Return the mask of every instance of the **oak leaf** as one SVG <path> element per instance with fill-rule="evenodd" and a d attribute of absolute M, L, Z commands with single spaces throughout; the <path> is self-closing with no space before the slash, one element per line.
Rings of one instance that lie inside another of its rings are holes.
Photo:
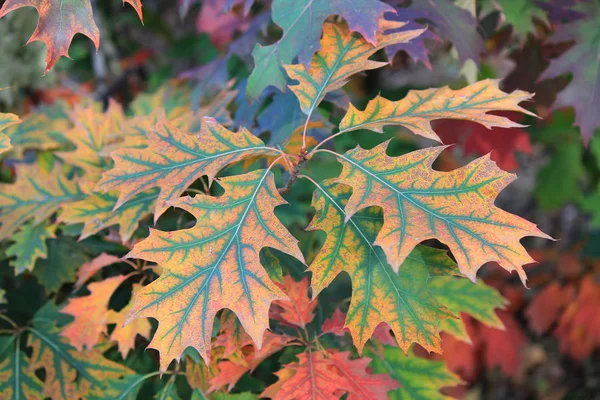
<path fill-rule="evenodd" d="M 77 272 L 77 280 L 74 285 L 76 290 L 82 287 L 87 281 L 89 279 L 96 274 L 96 272 L 109 265 L 120 262 L 120 258 L 103 252 L 92 260 L 83 264 Z"/>
<path fill-rule="evenodd" d="M 112 154 L 115 164 L 115 168 L 105 173 L 95 190 L 104 191 L 118 189 L 121 193 L 115 206 L 116 210 L 137 194 L 153 187 L 161 188 L 156 204 L 154 217 L 156 221 L 179 195 L 198 178 L 206 174 L 211 182 L 217 173 L 226 166 L 250 156 L 279 153 L 276 149 L 265 146 L 263 142 L 243 128 L 237 133 L 231 132 L 211 118 L 205 118 L 200 132 L 193 136 L 185 133 L 166 121 L 159 122 L 153 130 L 147 132 L 149 144 L 147 148 L 134 152 L 128 149 L 118 150 Z"/>
<path fill-rule="evenodd" d="M 5 152 L 11 149 L 12 147 L 9 137 L 4 133 L 1 132 L 6 128 L 10 126 L 21 122 L 20 118 L 14 114 L 0 113 L 0 154 Z"/>
<path fill-rule="evenodd" d="M 149 340 L 151 333 L 151 325 L 147 318 L 140 318 L 125 325 L 125 320 L 132 306 L 132 302 L 118 312 L 110 309 L 106 315 L 106 324 L 116 324 L 110 336 L 110 341 L 117 342 L 119 351 L 124 359 L 126 358 L 130 350 L 135 349 L 135 344 L 136 336 L 139 335 Z M 133 284 L 132 293 L 134 295 L 141 289 L 141 285 L 137 284 Z"/>
<path fill-rule="evenodd" d="M 278 300 L 273 303 L 272 309 L 270 317 L 287 325 L 304 328 L 313 320 L 315 316 L 314 311 L 318 304 L 315 297 L 311 300 L 308 295 L 309 283 L 308 277 L 304 277 L 301 281 L 297 282 L 289 275 L 283 276 L 283 283 L 279 285 L 282 290 L 289 298 L 289 300 Z"/>
<path fill-rule="evenodd" d="M 107 359 L 102 354 L 107 348 L 100 346 L 83 353 L 70 346 L 66 338 L 59 336 L 61 330 L 56 325 L 56 321 L 65 317 L 58 312 L 53 304 L 49 303 L 37 312 L 33 320 L 33 328 L 28 338 L 28 345 L 32 347 L 30 362 L 32 370 L 43 369 L 45 373 L 44 386 L 44 395 L 53 399 L 62 400 L 69 400 L 77 398 L 98 396 L 106 391 L 110 391 L 113 381 L 125 375 L 133 374 L 130 369 L 122 365 Z"/>
<path fill-rule="evenodd" d="M 61 312 L 73 316 L 74 320 L 65 326 L 62 331 L 61 335 L 69 340 L 69 343 L 80 351 L 86 347 L 91 350 L 98 342 L 102 335 L 107 333 L 107 320 L 109 313 L 108 305 L 111 297 L 117 288 L 127 277 L 122 275 L 107 278 L 102 281 L 90 283 L 87 288 L 90 292 L 90 295 L 70 299 L 67 305 L 61 309 Z"/>
<path fill-rule="evenodd" d="M 487 79 L 475 83 L 459 90 L 453 90 L 448 87 L 410 91 L 402 100 L 392 101 L 384 98 L 379 95 L 368 103 L 364 111 L 360 111 L 351 104 L 348 111 L 340 123 L 340 132 L 347 132 L 359 129 L 367 129 L 382 133 L 383 127 L 389 125 L 400 125 L 421 136 L 440 142 L 442 142 L 431 126 L 432 120 L 445 119 L 459 119 L 472 121 L 480 124 L 489 129 L 494 127 L 513 128 L 523 127 L 523 125 L 516 123 L 505 117 L 489 114 L 490 111 L 517 111 L 530 115 L 535 115 L 518 105 L 522 101 L 531 100 L 532 94 L 522 91 L 516 90 L 509 94 L 499 90 L 499 81 Z"/>
<path fill-rule="evenodd" d="M 310 117 L 318 105 L 322 101 L 326 94 L 342 87 L 348 82 L 349 77 L 361 71 L 379 68 L 389 63 L 368 60 L 370 56 L 380 49 L 392 44 L 405 43 L 420 35 L 425 29 L 398 32 L 391 34 L 377 33 L 374 45 L 358 35 L 353 35 L 347 26 L 342 24 L 324 23 L 323 28 L 323 36 L 321 40 L 321 50 L 314 55 L 309 69 L 302 64 L 284 65 L 288 75 L 300 83 L 288 86 L 298 97 L 302 111 Z M 381 30 L 398 29 L 406 24 L 402 22 L 391 22 L 382 19 L 380 25 Z"/>
<path fill-rule="evenodd" d="M 386 154 L 387 141 L 367 151 L 359 147 L 337 156 L 343 167 L 342 173 L 336 181 L 352 187 L 353 191 L 345 208 L 346 220 L 350 219 L 359 210 L 373 205 L 383 208 L 384 222 L 374 244 L 382 247 L 393 270 L 397 271 L 401 264 L 416 245 L 426 239 L 438 239 L 449 247 L 456 260 L 462 274 L 474 280 L 478 269 L 487 262 L 495 261 L 507 271 L 517 271 L 522 281 L 526 282 L 526 274 L 522 266 L 534 261 L 520 243 L 522 236 L 550 237 L 542 232 L 532 223 L 495 207 L 494 202 L 497 196 L 515 177 L 502 171 L 486 156 L 475 160 L 466 166 L 449 172 L 440 172 L 432 169 L 432 164 L 445 147 L 436 147 L 420 150 L 398 157 L 391 157 Z"/>
<path fill-rule="evenodd" d="M 275 0 L 272 6 L 272 20 L 283 29 L 284 33 L 280 40 L 268 46 L 256 45 L 252 51 L 252 55 L 255 61 L 255 66 L 248 79 L 247 92 L 250 97 L 257 98 L 267 86 L 272 85 L 283 91 L 287 82 L 283 68 L 283 64 L 290 64 L 297 56 L 299 62 L 309 67 L 313 55 L 319 48 L 319 39 L 322 33 L 322 22 L 330 15 L 339 15 L 347 21 L 350 30 L 358 32 L 371 43 L 376 43 L 376 33 L 384 29 L 379 25 L 380 18 L 385 11 L 394 11 L 392 7 L 378 0 L 354 0 L 350 8 L 346 0 L 317 1 L 313 0 Z"/>
<path fill-rule="evenodd" d="M 67 177 L 57 162 L 49 173 L 34 164 L 17 164 L 15 168 L 17 178 L 13 184 L 0 184 L 0 207 L 2 211 L 0 218 L 0 238 L 7 238 L 26 222 L 32 219 L 34 224 L 40 224 L 69 202 L 82 199 L 84 195 L 79 188 L 77 183 Z"/>
<path fill-rule="evenodd" d="M 383 222 L 381 212 L 372 207 L 349 218 L 344 209 L 351 194 L 350 187 L 336 184 L 331 180 L 323 181 L 315 192 L 312 205 L 316 210 L 315 217 L 309 226 L 309 230 L 319 229 L 327 232 L 327 239 L 309 268 L 312 273 L 311 284 L 314 298 L 325 288 L 343 271 L 349 273 L 353 287 L 353 293 L 345 324 L 350 331 L 355 345 L 360 353 L 367 341 L 381 323 L 386 323 L 394 332 L 398 345 L 406 351 L 414 341 L 420 344 L 429 351 L 440 351 L 440 340 L 438 334 L 439 321 L 451 316 L 450 312 L 433 297 L 426 284 L 430 276 L 426 266 L 414 262 L 410 267 L 400 268 L 400 273 L 393 271 L 381 249 L 372 243 Z"/>
<path fill-rule="evenodd" d="M 7 349 L 12 338 L 0 338 L 0 347 L 3 351 L 4 360 L 0 364 L 0 398 L 7 400 L 19 400 L 24 398 L 34 400 L 42 400 L 43 384 L 30 367 L 29 360 L 24 353 L 19 347 L 19 341 L 14 345 L 12 350 Z"/>
<path fill-rule="evenodd" d="M 128 256 L 140 258 L 158 263 L 164 270 L 160 278 L 148 285 L 137 296 L 127 321 L 142 317 L 152 317 L 159 321 L 158 330 L 149 346 L 160 351 L 161 370 L 165 370 L 173 359 L 178 359 L 188 346 L 194 347 L 205 361 L 209 362 L 213 319 L 219 310 L 227 308 L 236 314 L 245 330 L 260 350 L 264 332 L 268 327 L 268 308 L 273 301 L 285 299 L 285 295 L 270 279 L 261 264 L 259 254 L 262 248 L 271 247 L 288 254 L 304 262 L 296 240 L 276 218 L 273 213 L 274 208 L 284 203 L 275 186 L 273 174 L 266 170 L 259 170 L 247 174 L 223 178 L 218 181 L 226 193 L 219 197 L 200 195 L 193 198 L 182 198 L 172 204 L 191 213 L 197 221 L 194 227 L 173 232 L 150 231 L 150 237 L 136 245 Z"/>
<path fill-rule="evenodd" d="M 15 242 L 6 249 L 6 256 L 16 256 L 16 260 L 11 260 L 10 263 L 15 269 L 15 276 L 27 271 L 32 271 L 35 265 L 36 260 L 40 258 L 43 259 L 47 258 L 48 249 L 46 243 L 46 239 L 55 237 L 56 224 L 48 226 L 44 223 L 36 224 L 31 221 L 22 226 L 20 230 L 11 236 L 11 240 Z"/>
<path fill-rule="evenodd" d="M 388 394 L 388 399 L 393 400 L 407 399 L 448 400 L 451 398 L 442 394 L 439 390 L 444 387 L 450 387 L 455 386 L 461 383 L 460 378 L 448 369 L 443 362 L 434 361 L 418 357 L 412 354 L 405 355 L 399 348 L 389 347 L 385 346 L 381 352 L 368 350 L 366 354 L 374 359 L 370 365 L 374 373 L 389 373 L 389 375 L 400 383 L 400 388 Z"/>
<path fill-rule="evenodd" d="M 570 288 L 562 286 L 556 282 L 552 282 L 538 293 L 531 301 L 525 311 L 527 317 L 531 328 L 537 335 L 541 335 L 548 331 L 559 318 L 564 308 L 569 305 L 572 297 Z"/>
<path fill-rule="evenodd" d="M 79 32 L 91 39 L 98 50 L 100 43 L 99 31 L 94 19 L 90 0 L 84 0 L 72 2 L 49 0 L 7 0 L 0 10 L 0 19 L 10 12 L 19 8 L 28 6 L 36 8 L 39 14 L 39 22 L 28 42 L 41 41 L 45 43 L 48 49 L 45 73 L 51 70 L 61 56 L 69 57 L 68 50 L 74 35 Z M 141 20 L 141 0 L 122 0 L 133 5 Z"/>

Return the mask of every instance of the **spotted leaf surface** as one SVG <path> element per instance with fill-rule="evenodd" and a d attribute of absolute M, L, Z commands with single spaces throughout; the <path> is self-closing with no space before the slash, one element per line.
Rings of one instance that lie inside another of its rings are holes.
<path fill-rule="evenodd" d="M 59 143 L 54 136 L 69 129 L 70 123 L 66 117 L 50 116 L 52 110 L 48 109 L 42 109 L 25 116 L 20 123 L 7 126 L 3 132 L 9 139 L 12 147 L 11 154 L 14 158 L 21 158 L 25 150 L 33 149 L 38 150 L 47 150 L 59 147 Z"/>
<path fill-rule="evenodd" d="M 58 164 L 54 166 L 51 172 L 46 172 L 33 164 L 17 164 L 16 169 L 16 181 L 12 184 L 0 184 L 0 208 L 2 212 L 0 216 L 0 238 L 8 237 L 27 221 L 33 220 L 35 225 L 45 220 L 60 208 L 69 202 L 82 199 L 84 195 L 74 181 L 67 178 Z"/>
<path fill-rule="evenodd" d="M 380 33 L 376 34 L 376 44 L 372 44 L 359 35 L 353 34 L 345 24 L 324 23 L 323 28 L 323 36 L 321 40 L 321 50 L 314 55 L 310 67 L 306 68 L 303 64 L 285 65 L 288 76 L 300 83 L 289 86 L 299 99 L 302 111 L 310 116 L 326 94 L 340 88 L 346 84 L 349 77 L 361 71 L 379 68 L 386 65 L 386 62 L 370 61 L 369 57 L 378 50 L 392 44 L 405 43 L 419 36 L 424 30 L 420 29 L 387 34 Z M 381 19 L 380 29 L 385 30 L 401 28 L 406 23 L 398 22 L 392 22 Z"/>
<path fill-rule="evenodd" d="M 412 354 L 404 355 L 400 349 L 386 346 L 381 353 L 372 351 L 368 351 L 368 356 L 374 359 L 370 365 L 374 373 L 389 373 L 389 375 L 400 383 L 400 387 L 392 392 L 388 393 L 388 398 L 392 400 L 449 400 L 453 398 L 440 393 L 441 388 L 459 385 L 461 381 L 459 377 L 449 370 L 443 362 L 429 360 L 418 357 Z"/>
<path fill-rule="evenodd" d="M 525 235 L 549 238 L 532 223 L 495 207 L 494 202 L 498 194 L 516 177 L 499 169 L 487 156 L 477 159 L 465 166 L 449 172 L 434 171 L 432 164 L 445 147 L 435 147 L 417 151 L 398 157 L 386 156 L 387 141 L 367 151 L 359 147 L 337 157 L 344 167 L 337 181 L 352 187 L 353 191 L 345 209 L 347 221 L 359 210 L 373 205 L 383 208 L 384 223 L 374 244 L 382 247 L 393 270 L 396 271 L 417 244 L 428 239 L 438 239 L 449 247 L 462 273 L 474 281 L 479 268 L 487 262 L 495 261 L 507 271 L 517 271 L 522 281 L 526 282 L 526 274 L 522 266 L 534 261 L 519 242 Z"/>
<path fill-rule="evenodd" d="M 453 90 L 448 87 L 444 87 L 436 89 L 416 90 L 410 91 L 404 99 L 397 101 L 392 101 L 379 96 L 369 102 L 362 112 L 351 104 L 338 129 L 345 132 L 360 129 L 368 129 L 377 132 L 382 132 L 383 127 L 389 125 L 400 125 L 410 130 L 415 134 L 440 142 L 442 142 L 431 126 L 431 121 L 441 119 L 461 119 L 473 121 L 483 125 L 488 128 L 497 127 L 509 128 L 523 126 L 505 117 L 489 114 L 490 111 L 517 111 L 532 115 L 529 111 L 522 108 L 518 103 L 532 99 L 532 94 L 517 89 L 511 93 L 506 93 L 499 89 L 499 81 L 487 79 L 473 84 L 459 90 Z"/>
<path fill-rule="evenodd" d="M 4 133 L 1 132 L 6 128 L 12 125 L 19 123 L 20 121 L 19 117 L 13 114 L 4 113 L 0 113 L 0 154 L 3 153 L 12 148 L 9 137 Z"/>
<path fill-rule="evenodd" d="M 197 221 L 194 227 L 173 232 L 150 231 L 150 237 L 135 246 L 129 256 L 156 262 L 164 269 L 159 279 L 147 286 L 136 296 L 128 321 L 141 317 L 150 317 L 159 320 L 159 327 L 149 347 L 160 350 L 161 369 L 165 370 L 173 359 L 179 359 L 188 345 L 196 348 L 206 362 L 209 358 L 213 322 L 216 312 L 226 307 L 235 313 L 244 329 L 257 345 L 261 347 L 264 332 L 268 327 L 268 310 L 273 301 L 286 299 L 285 295 L 269 278 L 260 261 L 260 250 L 265 247 L 271 247 L 291 255 L 303 261 L 303 257 L 297 245 L 297 241 L 274 216 L 273 209 L 284 202 L 275 188 L 273 175 L 267 170 L 260 170 L 242 175 L 223 178 L 218 181 L 226 193 L 219 197 L 201 195 L 183 198 L 172 204 L 191 213 Z"/>
<path fill-rule="evenodd" d="M 324 182 L 315 192 L 312 205 L 316 210 L 316 214 L 308 229 L 323 229 L 327 234 L 327 239 L 309 269 L 312 273 L 313 296 L 319 293 L 332 282 L 335 277 L 344 271 L 348 273 L 352 281 L 352 298 L 344 326 L 349 328 L 355 345 L 360 352 L 379 324 L 386 323 L 393 331 L 399 346 L 406 351 L 414 341 L 430 351 L 440 351 L 440 339 L 438 333 L 438 327 L 440 320 L 451 316 L 450 312 L 434 298 L 427 286 L 429 272 L 426 266 L 415 262 L 408 268 L 401 268 L 399 273 L 394 271 L 387 261 L 381 248 L 372 244 L 383 222 L 381 212 L 374 208 L 357 213 L 350 218 L 345 214 L 344 207 L 352 193 L 348 186 L 335 184 L 331 179 Z"/>
<path fill-rule="evenodd" d="M 116 189 L 121 193 L 115 207 L 119 208 L 128 200 L 137 194 L 154 187 L 161 187 L 155 208 L 155 221 L 169 207 L 169 203 L 177 199 L 181 193 L 198 178 L 207 175 L 211 181 L 219 171 L 226 166 L 250 156 L 276 153 L 275 149 L 265 146 L 263 142 L 244 128 L 237 133 L 231 132 L 212 119 L 206 118 L 200 132 L 196 135 L 189 135 L 165 120 L 157 124 L 155 129 L 148 131 L 148 148 L 137 151 L 126 149 L 118 150 L 112 154 L 115 164 L 115 168 L 105 173 L 96 190 L 105 191 Z"/>

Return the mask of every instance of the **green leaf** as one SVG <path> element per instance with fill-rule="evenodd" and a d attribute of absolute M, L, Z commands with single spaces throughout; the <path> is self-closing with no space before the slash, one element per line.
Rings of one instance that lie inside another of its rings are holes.
<path fill-rule="evenodd" d="M 504 325 L 495 313 L 495 309 L 503 309 L 508 302 L 496 289 L 489 286 L 482 282 L 474 283 L 467 279 L 459 277 L 432 277 L 428 283 L 429 288 L 437 300 L 446 307 L 454 314 L 458 316 L 462 313 L 468 314 L 487 326 L 502 329 Z M 445 320 L 441 322 L 440 330 L 450 333 L 459 339 L 469 342 L 470 340 L 465 325 L 458 320 Z"/>
<path fill-rule="evenodd" d="M 45 259 L 47 255 L 46 239 L 55 238 L 56 225 L 47 226 L 45 223 L 35 224 L 32 220 L 22 226 L 20 231 L 14 234 L 11 239 L 14 243 L 7 248 L 6 253 L 9 256 L 16 256 L 16 260 L 11 260 L 10 263 L 15 269 L 15 275 L 19 275 L 25 271 L 33 271 L 37 258 Z"/>
<path fill-rule="evenodd" d="M 399 382 L 402 387 L 388 394 L 388 399 L 393 400 L 450 400 L 451 398 L 440 393 L 440 388 L 456 386 L 461 383 L 460 378 L 452 372 L 448 368 L 443 362 L 429 360 L 418 357 L 411 353 L 405 355 L 401 349 L 385 346 L 382 354 L 378 354 L 370 349 L 366 351 L 366 356 L 371 357 L 373 360 L 370 365 L 374 373 L 389 373 L 391 377 Z"/>
<path fill-rule="evenodd" d="M 350 330 L 355 345 L 360 352 L 379 324 L 383 322 L 387 323 L 393 331 L 400 347 L 406 351 L 414 341 L 429 351 L 441 351 L 438 327 L 441 320 L 451 316 L 448 310 L 434 298 L 427 286 L 429 271 L 426 265 L 414 262 L 407 268 L 402 266 L 397 274 L 388 263 L 382 249 L 372 244 L 383 223 L 382 211 L 377 208 L 370 208 L 354 215 L 348 221 L 344 209 L 351 192 L 350 188 L 344 185 L 335 185 L 331 179 L 323 182 L 315 192 L 312 205 L 316 210 L 316 214 L 308 230 L 321 229 L 327 233 L 327 240 L 309 268 L 312 273 L 311 285 L 315 296 L 331 283 L 336 276 L 343 271 L 348 273 L 352 281 L 353 293 L 345 324 Z M 417 260 L 421 253 L 414 255 Z"/>
<path fill-rule="evenodd" d="M 58 291 L 64 283 L 75 281 L 77 269 L 91 258 L 83 249 L 81 243 L 69 237 L 62 236 L 56 239 L 52 239 L 48 241 L 48 257 L 45 259 L 38 259 L 33 270 L 33 274 L 49 293 Z"/>
<path fill-rule="evenodd" d="M 15 338 L 2 337 L 0 340 L 0 349 L 5 349 L 0 355 L 0 397 L 4 400 L 18 400 L 23 399 L 40 400 L 44 398 L 42 395 L 43 388 L 43 384 L 30 367 L 29 361 L 25 354 L 20 350 L 19 339 L 14 344 Z"/>

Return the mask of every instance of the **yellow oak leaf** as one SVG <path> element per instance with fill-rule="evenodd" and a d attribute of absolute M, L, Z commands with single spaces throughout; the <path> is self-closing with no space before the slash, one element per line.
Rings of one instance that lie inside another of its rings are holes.
<path fill-rule="evenodd" d="M 66 177 L 59 164 L 55 164 L 50 172 L 45 171 L 34 164 L 17 164 L 15 169 L 17 178 L 13 184 L 0 184 L 0 207 L 1 211 L 0 218 L 0 239 L 8 237 L 27 221 L 33 219 L 35 224 L 39 224 L 70 202 L 82 199 L 84 195 L 80 190 L 76 182 Z"/>
<path fill-rule="evenodd" d="M 1 132 L 6 128 L 10 126 L 21 122 L 20 118 L 13 114 L 4 113 L 0 113 L 0 154 L 3 153 L 12 148 L 11 142 L 9 137 L 4 133 Z"/>
<path fill-rule="evenodd" d="M 71 113 L 71 119 L 76 126 L 65 133 L 65 137 L 71 141 L 75 147 L 75 151 L 64 151 L 54 153 L 68 164 L 81 168 L 85 173 L 86 180 L 96 181 L 100 179 L 102 172 L 108 167 L 105 158 L 99 153 L 104 146 L 106 138 L 109 133 L 119 129 L 120 125 L 124 123 L 124 116 L 123 111 L 120 105 L 114 101 L 110 101 L 109 106 L 106 112 L 99 111 L 97 105 L 84 106 L 76 107 Z"/>
<path fill-rule="evenodd" d="M 115 164 L 115 168 L 105 173 L 96 190 L 105 192 L 116 188 L 120 193 L 115 209 L 140 192 L 155 187 L 161 188 L 155 208 L 155 221 L 164 213 L 172 201 L 176 200 L 197 178 L 206 175 L 211 182 L 217 173 L 226 166 L 253 155 L 265 155 L 279 153 L 276 149 L 265 146 L 261 140 L 243 128 L 237 133 L 231 132 L 211 118 L 205 118 L 199 133 L 191 135 L 177 128 L 169 122 L 163 120 L 152 130 L 147 132 L 148 138 L 148 147 L 137 151 L 122 149 L 112 153 Z"/>
<path fill-rule="evenodd" d="M 108 278 L 102 281 L 90 283 L 88 287 L 90 294 L 86 296 L 70 299 L 68 304 L 60 312 L 73 316 L 75 319 L 63 328 L 61 335 L 69 340 L 69 343 L 81 351 L 86 347 L 91 350 L 98 342 L 102 334 L 106 334 L 107 330 L 107 318 L 109 313 L 108 306 L 110 299 L 116 289 L 127 277 L 123 275 Z"/>
<path fill-rule="evenodd" d="M 504 188 L 515 179 L 514 175 L 503 171 L 487 156 L 476 159 L 468 165 L 449 172 L 434 171 L 431 164 L 446 147 L 435 147 L 417 151 L 398 157 L 390 157 L 385 153 L 389 142 L 385 142 L 368 151 L 358 147 L 342 155 L 335 154 L 344 168 L 337 182 L 351 186 L 353 191 L 345 208 L 346 221 L 363 208 L 377 206 L 383 209 L 384 223 L 374 244 L 382 247 L 392 268 L 395 272 L 417 244 L 428 239 L 438 239 L 449 247 L 456 260 L 461 273 L 474 281 L 479 267 L 488 262 L 496 262 L 508 271 L 516 271 L 525 284 L 526 274 L 522 266 L 534 261 L 519 241 L 526 236 L 534 236 L 551 239 L 532 223 L 498 208 L 494 204 L 495 199 Z"/>
<path fill-rule="evenodd" d="M 260 349 L 264 332 L 268 327 L 268 310 L 273 301 L 286 299 L 284 293 L 272 282 L 260 261 L 260 250 L 265 247 L 271 247 L 291 255 L 304 262 L 296 240 L 274 216 L 274 208 L 285 203 L 275 187 L 273 174 L 268 170 L 258 170 L 246 174 L 222 178 L 218 182 L 225 189 L 221 197 L 202 195 L 181 198 L 171 204 L 192 214 L 197 220 L 195 227 L 171 232 L 164 232 L 151 229 L 149 238 L 135 245 L 127 257 L 135 257 L 158 263 L 164 269 L 161 276 L 137 294 L 127 322 L 144 316 L 158 319 L 158 329 L 149 347 L 160 351 L 160 367 L 163 372 L 173 359 L 179 359 L 188 346 L 194 347 L 205 361 L 209 362 L 214 317 L 219 310 L 226 308 L 235 313 L 244 329 Z"/>
<path fill-rule="evenodd" d="M 407 30 L 389 34 L 382 33 L 386 30 L 402 28 L 407 23 L 388 21 L 382 18 L 380 21 L 381 31 L 376 34 L 376 46 L 370 43 L 360 35 L 351 32 L 346 24 L 324 23 L 323 28 L 323 35 L 321 41 L 321 50 L 314 54 L 309 71 L 302 63 L 284 66 L 291 79 L 298 80 L 298 84 L 289 86 L 298 98 L 303 112 L 310 116 L 326 94 L 340 88 L 346 84 L 349 77 L 361 71 L 374 69 L 386 66 L 388 62 L 370 61 L 369 57 L 379 50 L 391 44 L 406 43 L 420 35 L 425 29 Z"/>
<path fill-rule="evenodd" d="M 489 114 L 490 111 L 518 111 L 530 115 L 534 114 L 522 108 L 518 103 L 531 99 L 533 95 L 524 91 L 516 90 L 511 93 L 506 93 L 499 89 L 499 80 L 486 79 L 475 83 L 459 90 L 453 90 L 447 87 L 432 89 L 410 91 L 402 100 L 392 101 L 379 96 L 369 102 L 363 111 L 358 110 L 351 104 L 339 127 L 340 132 L 347 132 L 359 129 L 367 129 L 382 133 L 385 125 L 400 125 L 410 130 L 414 133 L 436 141 L 442 142 L 431 126 L 431 121 L 439 119 L 458 119 L 467 120 L 479 123 L 490 129 L 494 127 L 510 128 L 523 126 L 505 117 Z"/>

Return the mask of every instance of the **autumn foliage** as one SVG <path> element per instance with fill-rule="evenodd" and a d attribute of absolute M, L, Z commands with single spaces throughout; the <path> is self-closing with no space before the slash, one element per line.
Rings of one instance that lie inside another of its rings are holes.
<path fill-rule="evenodd" d="M 519 50 L 534 23 L 553 30 L 549 42 L 576 42 L 550 63 L 540 80 L 572 72 L 554 107 L 573 107 L 583 140 L 600 154 L 592 133 L 600 122 L 590 107 L 600 102 L 584 88 L 592 79 L 592 72 L 571 62 L 577 56 L 599 71 L 589 48 L 598 48 L 597 26 L 579 12 L 597 16 L 598 5 L 571 5 L 578 16 L 563 26 L 546 18 L 558 9 L 537 4 L 524 21 L 516 21 L 515 8 L 501 1 L 462 7 L 450 0 L 399 2 L 373 0 L 325 1 L 180 0 L 179 19 L 199 8 L 196 29 L 208 37 L 216 54 L 211 61 L 142 93 L 132 82 L 133 100 L 102 93 L 99 80 L 93 96 L 83 85 L 23 113 L 0 113 L 0 149 L 3 163 L 0 190 L 0 236 L 5 270 L 0 310 L 0 399 L 133 399 L 137 398 L 248 399 L 442 399 L 463 394 L 483 370 L 496 368 L 517 382 L 523 379 L 522 353 L 530 341 L 525 331 L 557 338 L 561 353 L 582 361 L 600 346 L 600 289 L 593 271 L 581 267 L 559 279 L 537 273 L 533 262 L 554 263 L 553 238 L 536 226 L 537 216 L 499 203 L 522 160 L 535 154 L 526 126 L 561 116 L 535 104 L 532 86 L 507 85 L 482 66 L 487 45 L 476 28 L 483 9 L 502 16 Z M 27 6 L 36 8 L 40 20 L 29 41 L 42 41 L 47 49 L 44 75 L 60 68 L 78 32 L 92 40 L 96 58 L 104 56 L 96 3 L 87 0 L 75 2 L 51 0 L 6 0 L 0 11 L 0 24 Z M 426 88 L 412 85 L 400 95 L 383 89 L 378 95 L 360 88 L 363 74 L 403 73 L 399 63 L 433 74 L 434 53 L 456 60 L 464 84 Z M 156 56 L 141 51 L 123 62 L 126 76 Z M 157 27 L 156 7 L 128 0 L 142 22 L 146 7 L 151 11 L 145 23 Z M 524 300 L 523 285 L 535 288 L 530 300 Z M 597 216 L 591 199 L 580 206 Z M 537 247 L 535 258 L 525 247 Z"/>

